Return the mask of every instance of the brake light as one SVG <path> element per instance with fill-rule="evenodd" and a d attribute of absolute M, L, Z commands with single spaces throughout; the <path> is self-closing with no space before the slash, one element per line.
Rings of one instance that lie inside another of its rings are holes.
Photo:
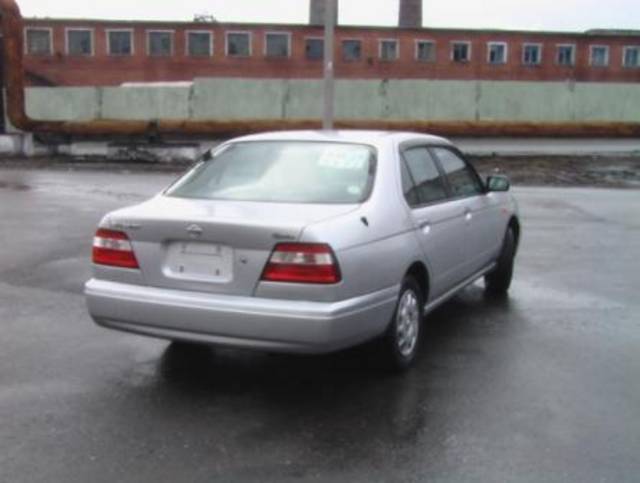
<path fill-rule="evenodd" d="M 262 280 L 274 282 L 304 283 L 315 284 L 334 284 L 341 281 L 341 274 L 333 252 L 329 245 L 323 244 L 299 243 L 282 243 L 276 245 L 262 275 Z"/>
<path fill-rule="evenodd" d="M 93 243 L 93 264 L 124 268 L 138 269 L 139 266 L 130 241 L 128 237 L 124 232 L 106 229 L 98 229 L 95 235 Z"/>

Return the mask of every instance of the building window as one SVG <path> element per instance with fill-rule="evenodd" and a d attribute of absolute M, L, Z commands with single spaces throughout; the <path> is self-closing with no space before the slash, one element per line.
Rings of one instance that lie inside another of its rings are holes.
<path fill-rule="evenodd" d="M 625 46 L 623 50 L 623 66 L 627 68 L 640 68 L 640 46 Z"/>
<path fill-rule="evenodd" d="M 77 56 L 92 56 L 94 52 L 93 49 L 93 31 L 90 29 L 70 29 L 72 28 L 66 30 L 66 50 L 68 55 Z"/>
<path fill-rule="evenodd" d="M 189 31 L 187 34 L 187 55 L 195 57 L 209 57 L 213 55 L 213 36 L 211 32 L 203 31 Z"/>
<path fill-rule="evenodd" d="M 575 45 L 557 45 L 557 64 L 567 66 L 573 66 L 575 63 Z"/>
<path fill-rule="evenodd" d="M 455 62 L 461 62 L 459 63 L 469 62 L 471 58 L 471 46 L 470 42 L 465 41 L 463 42 L 452 42 L 452 60 Z"/>
<path fill-rule="evenodd" d="M 251 56 L 251 34 L 248 32 L 228 32 L 226 38 L 226 55 L 232 57 L 247 57 Z"/>
<path fill-rule="evenodd" d="M 379 46 L 379 56 L 381 60 L 386 61 L 392 61 L 397 60 L 399 55 L 398 48 L 398 40 L 381 40 Z"/>
<path fill-rule="evenodd" d="M 108 51 L 109 55 L 124 56 L 133 55 L 133 32 L 130 30 L 111 30 L 107 31 L 108 43 Z"/>
<path fill-rule="evenodd" d="M 416 60 L 424 62 L 435 62 L 436 58 L 436 47 L 435 42 L 431 41 L 416 41 Z"/>
<path fill-rule="evenodd" d="M 507 61 L 507 50 L 508 48 L 506 42 L 489 42 L 487 45 L 487 59 L 488 63 L 493 64 L 505 64 Z"/>
<path fill-rule="evenodd" d="M 148 55 L 156 57 L 167 57 L 173 54 L 173 31 L 149 31 L 147 40 L 148 44 Z"/>
<path fill-rule="evenodd" d="M 305 44 L 305 55 L 308 60 L 322 60 L 324 57 L 324 40 L 321 38 L 307 38 Z"/>
<path fill-rule="evenodd" d="M 541 63 L 542 53 L 542 46 L 539 44 L 523 44 L 523 64 L 531 66 L 534 65 L 538 65 Z"/>
<path fill-rule="evenodd" d="M 609 46 L 592 45 L 590 48 L 590 65 L 596 67 L 604 67 L 608 66 L 609 62 Z"/>
<path fill-rule="evenodd" d="M 360 40 L 343 40 L 342 43 L 342 52 L 343 60 L 348 61 L 357 61 L 361 59 L 362 51 L 362 44 Z"/>
<path fill-rule="evenodd" d="M 52 30 L 47 28 L 28 28 L 26 31 L 26 50 L 28 54 L 35 55 L 52 55 Z"/>
<path fill-rule="evenodd" d="M 287 58 L 290 56 L 291 48 L 291 33 L 272 32 L 265 34 L 265 56 L 273 58 Z"/>

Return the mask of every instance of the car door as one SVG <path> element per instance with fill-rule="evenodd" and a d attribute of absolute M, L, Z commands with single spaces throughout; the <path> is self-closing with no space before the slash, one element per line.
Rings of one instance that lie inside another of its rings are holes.
<path fill-rule="evenodd" d="M 495 197 L 488 195 L 483 183 L 475 170 L 463 157 L 460 153 L 449 147 L 433 147 L 432 152 L 437 159 L 445 176 L 452 198 L 462 204 L 466 231 L 464 238 L 466 246 L 464 251 L 466 262 L 464 272 L 469 276 L 484 268 L 494 260 L 500 247 L 504 233 L 500 233 L 500 217 L 499 206 Z"/>
<path fill-rule="evenodd" d="M 465 244 L 464 240 L 466 228 L 464 207 L 458 200 L 451 200 L 446 183 L 427 146 L 409 146 L 401 150 L 401 165 L 403 192 L 409 208 L 416 235 L 420 242 L 430 274 L 430 299 L 436 298 L 444 293 L 464 278 Z"/>

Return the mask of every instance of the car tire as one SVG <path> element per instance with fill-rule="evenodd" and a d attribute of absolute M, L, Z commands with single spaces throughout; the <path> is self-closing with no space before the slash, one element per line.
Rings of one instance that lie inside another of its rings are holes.
<path fill-rule="evenodd" d="M 407 370 L 415 360 L 419 347 L 423 314 L 423 292 L 415 279 L 410 276 L 406 276 L 402 283 L 395 310 L 383 342 L 387 361 L 390 368 L 396 370 Z"/>
<path fill-rule="evenodd" d="M 500 255 L 497 261 L 497 266 L 489 273 L 485 277 L 485 284 L 487 293 L 492 295 L 503 296 L 507 294 L 511 284 L 513 274 L 516 245 L 515 235 L 513 229 L 509 228 L 505 235 Z"/>

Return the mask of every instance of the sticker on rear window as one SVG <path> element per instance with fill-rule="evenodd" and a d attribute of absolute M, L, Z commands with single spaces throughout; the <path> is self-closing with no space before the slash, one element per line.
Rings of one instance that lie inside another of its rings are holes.
<path fill-rule="evenodd" d="M 362 170 L 366 165 L 369 160 L 370 154 L 369 150 L 350 146 L 333 146 L 325 149 L 320 157 L 318 161 L 318 166 L 327 167 L 344 170 Z"/>

